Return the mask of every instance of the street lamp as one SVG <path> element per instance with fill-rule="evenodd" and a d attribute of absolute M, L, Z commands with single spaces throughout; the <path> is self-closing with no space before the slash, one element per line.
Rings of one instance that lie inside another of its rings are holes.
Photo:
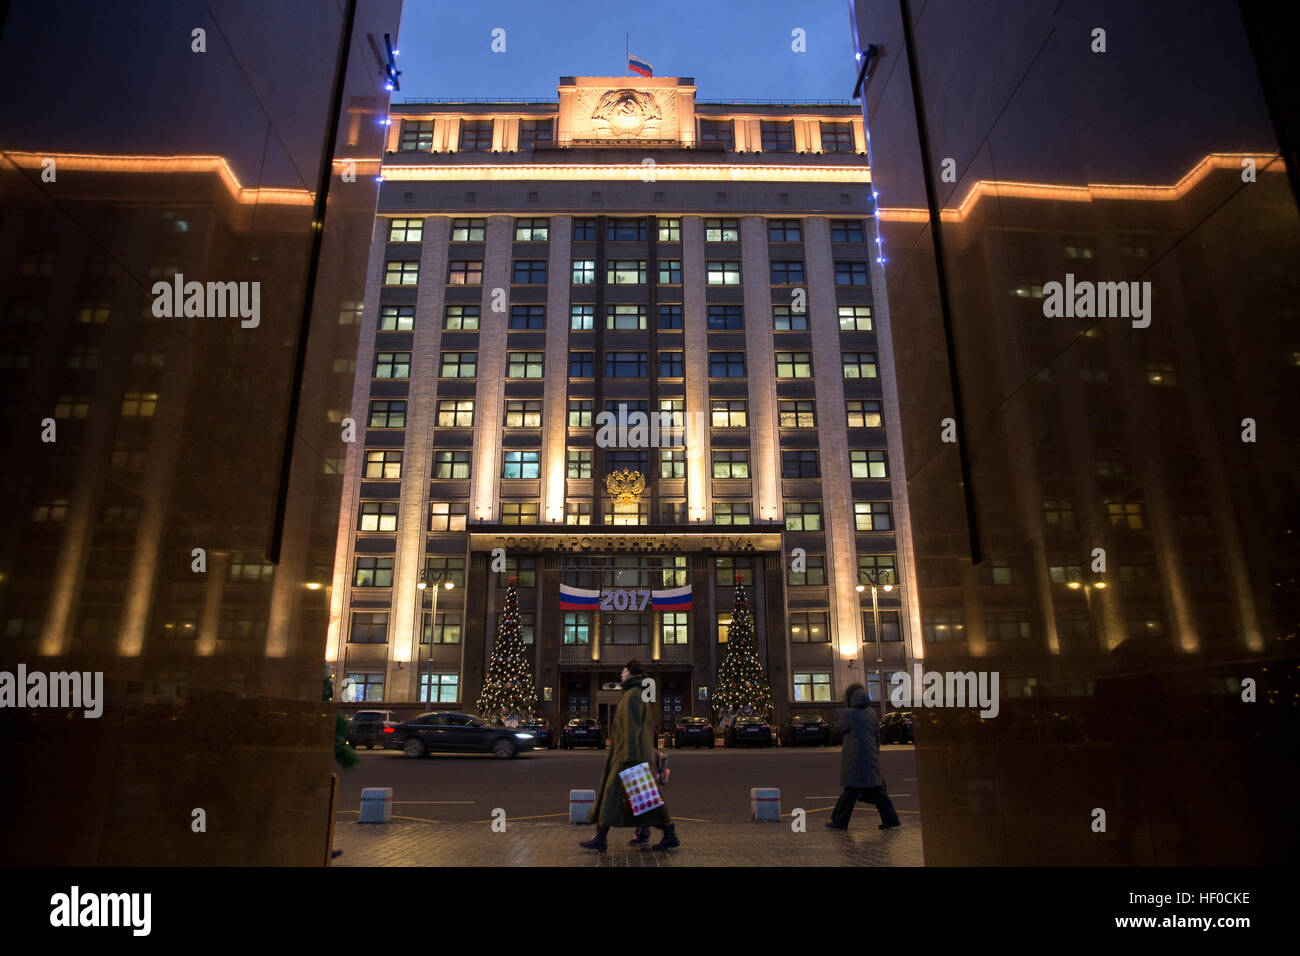
<path fill-rule="evenodd" d="M 879 608 L 878 603 L 878 588 L 890 593 L 896 582 L 896 574 L 894 569 L 889 567 L 879 568 L 872 569 L 860 569 L 860 580 L 855 589 L 859 594 L 866 590 L 866 586 L 860 581 L 864 577 L 871 587 L 873 619 L 877 657 L 877 668 L 881 715 L 884 715 L 885 685 L 883 671 L 883 659 Z M 883 582 L 884 577 L 888 579 L 888 583 Z"/>
<path fill-rule="evenodd" d="M 449 578 L 449 568 L 443 568 L 436 571 L 426 568 L 421 574 L 417 582 L 417 598 L 419 605 L 416 623 L 417 629 L 422 628 L 423 606 L 423 594 L 426 589 L 433 588 L 433 597 L 431 613 L 431 632 L 436 620 L 436 610 L 439 590 L 436 586 L 439 581 L 445 577 L 444 588 L 449 591 L 454 588 L 454 581 Z M 432 678 L 433 674 L 432 653 L 432 632 L 431 634 L 429 657 L 430 695 L 432 695 Z M 421 644 L 417 640 L 417 647 Z"/>

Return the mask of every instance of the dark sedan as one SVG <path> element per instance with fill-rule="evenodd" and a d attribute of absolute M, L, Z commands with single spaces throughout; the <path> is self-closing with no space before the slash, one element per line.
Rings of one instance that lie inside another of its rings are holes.
<path fill-rule="evenodd" d="M 589 746 L 598 749 L 605 749 L 605 743 L 604 736 L 598 720 L 587 718 L 574 718 L 569 721 L 562 731 L 560 745 L 562 749 L 571 749 L 582 746 Z"/>
<path fill-rule="evenodd" d="M 914 742 L 914 723 L 913 714 L 909 711 L 892 711 L 885 714 L 880 721 L 879 728 L 880 744 L 906 744 Z"/>
<path fill-rule="evenodd" d="M 791 716 L 782 726 L 779 732 L 780 743 L 784 746 L 798 746 L 802 745 L 817 746 L 829 745 L 831 738 L 831 728 L 823 716 L 814 714 L 804 714 Z"/>
<path fill-rule="evenodd" d="M 672 741 L 674 749 L 689 746 L 701 746 L 712 748 L 716 747 L 713 724 L 706 718 L 700 717 L 685 717 L 680 719 L 673 733 Z"/>
<path fill-rule="evenodd" d="M 399 723 L 394 712 L 385 710 L 362 710 L 352 715 L 348 725 L 347 744 L 358 749 L 363 746 L 369 749 L 378 746 L 385 746 L 385 740 L 392 735 L 394 729 Z"/>
<path fill-rule="evenodd" d="M 766 720 L 756 717 L 740 717 L 727 729 L 724 741 L 726 747 L 739 747 L 751 744 L 764 747 L 772 747 L 772 727 Z"/>
<path fill-rule="evenodd" d="M 554 733 L 548 721 L 543 718 L 534 718 L 524 721 L 518 726 L 520 731 L 531 733 L 535 741 L 535 746 L 550 748 L 554 747 Z"/>
<path fill-rule="evenodd" d="M 387 749 L 403 750 L 409 757 L 419 757 L 432 753 L 492 753 L 502 759 L 515 757 L 520 753 L 534 748 L 534 735 L 523 730 L 493 725 L 477 717 L 455 713 L 433 712 L 424 714 L 396 726 L 391 734 L 385 734 L 384 745 Z"/>

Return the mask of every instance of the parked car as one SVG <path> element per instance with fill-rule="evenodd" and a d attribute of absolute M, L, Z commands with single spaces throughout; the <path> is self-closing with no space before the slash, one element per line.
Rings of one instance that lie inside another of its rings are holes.
<path fill-rule="evenodd" d="M 363 746 L 369 749 L 379 746 L 383 747 L 385 738 L 393 733 L 393 729 L 400 723 L 395 713 L 387 710 L 363 710 L 353 714 L 348 725 L 347 741 L 350 746 L 358 749 Z"/>
<path fill-rule="evenodd" d="M 605 749 L 605 739 L 600 725 L 597 720 L 589 718 L 575 718 L 568 721 L 561 734 L 560 749 L 573 749 L 580 746 L 589 746 L 598 749 Z"/>
<path fill-rule="evenodd" d="M 796 714 L 787 719 L 779 731 L 779 739 L 782 746 L 797 746 L 801 745 L 820 746 L 830 745 L 831 729 L 829 723 L 819 714 Z"/>
<path fill-rule="evenodd" d="M 522 730 L 493 725 L 478 717 L 448 712 L 433 712 L 424 714 L 396 726 L 391 734 L 385 734 L 385 748 L 403 750 L 409 757 L 419 757 L 432 753 L 492 753 L 501 758 L 514 758 L 521 752 L 534 749 L 534 735 Z"/>
<path fill-rule="evenodd" d="M 523 721 L 517 729 L 532 734 L 537 747 L 553 748 L 555 739 L 553 730 L 546 719 L 538 717 Z"/>
<path fill-rule="evenodd" d="M 880 744 L 905 744 L 914 742 L 914 721 L 912 711 L 892 711 L 885 714 L 879 724 Z"/>
<path fill-rule="evenodd" d="M 764 747 L 772 747 L 773 731 L 771 725 L 764 719 L 757 717 L 743 716 L 737 718 L 727 729 L 724 739 L 724 745 L 728 747 L 739 747 L 749 744 L 753 744 Z"/>
<path fill-rule="evenodd" d="M 672 747 L 677 748 L 688 746 L 704 746 L 710 748 L 716 747 L 714 729 L 712 723 L 708 718 L 700 717 L 684 717 L 679 719 L 672 736 Z"/>

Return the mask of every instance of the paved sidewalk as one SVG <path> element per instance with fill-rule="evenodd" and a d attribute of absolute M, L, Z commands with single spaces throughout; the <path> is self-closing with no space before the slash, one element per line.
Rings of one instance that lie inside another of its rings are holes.
<path fill-rule="evenodd" d="M 336 819 L 334 845 L 344 853 L 333 861 L 333 866 L 587 866 L 699 866 L 818 867 L 841 866 L 923 866 L 921 829 L 918 816 L 904 817 L 902 826 L 889 832 L 877 829 L 879 818 L 871 806 L 859 806 L 848 831 L 826 830 L 827 812 L 809 812 L 806 833 L 793 833 L 788 814 L 782 823 L 712 823 L 677 821 L 682 847 L 666 853 L 626 846 L 633 833 L 632 829 L 611 829 L 608 852 L 601 854 L 580 848 L 577 842 L 592 837 L 594 827 L 570 825 L 563 820 L 510 822 L 505 833 L 493 832 L 489 823 L 443 822 L 397 819 L 388 824 L 358 824 L 356 813 L 340 813 Z M 661 832 L 652 829 L 652 842 L 657 842 Z"/>

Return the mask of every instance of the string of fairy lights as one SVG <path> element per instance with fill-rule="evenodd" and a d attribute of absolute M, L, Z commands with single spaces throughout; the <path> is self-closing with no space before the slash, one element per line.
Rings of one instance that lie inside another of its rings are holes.
<path fill-rule="evenodd" d="M 523 632 L 516 587 L 518 577 L 510 576 L 501 624 L 491 655 L 487 672 L 477 706 L 480 716 L 489 719 L 528 719 L 537 712 L 537 694 L 523 638 Z"/>
<path fill-rule="evenodd" d="M 757 652 L 753 622 L 744 585 L 744 576 L 738 572 L 736 576 L 736 590 L 731 622 L 728 627 L 726 656 L 719 667 L 712 694 L 714 705 L 720 712 L 732 715 L 743 714 L 770 718 L 774 709 L 772 689 Z"/>

